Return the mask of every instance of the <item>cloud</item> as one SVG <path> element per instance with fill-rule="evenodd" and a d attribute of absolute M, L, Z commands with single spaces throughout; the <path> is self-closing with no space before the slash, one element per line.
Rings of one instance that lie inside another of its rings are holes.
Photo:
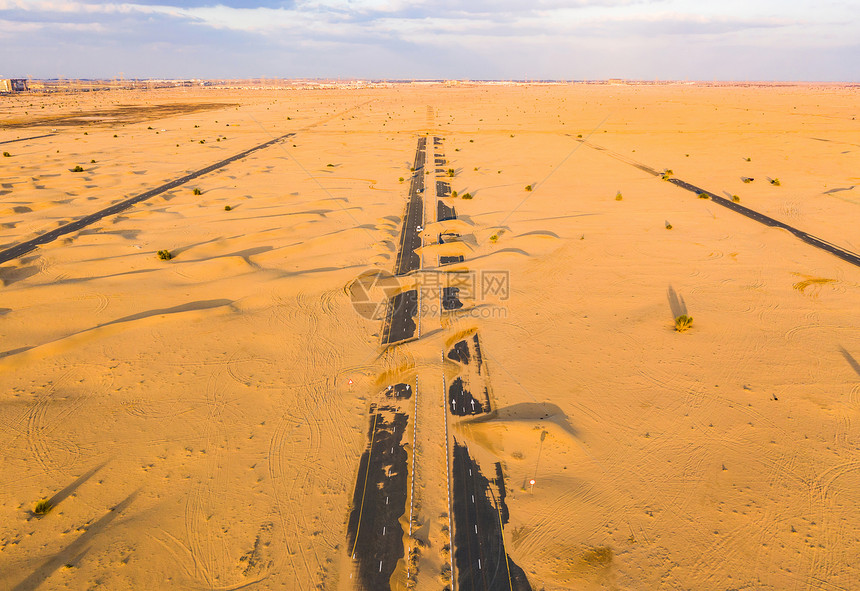
<path fill-rule="evenodd" d="M 843 62 L 828 65 L 827 72 L 838 71 L 844 79 L 858 79 L 856 40 L 860 35 L 855 18 L 839 18 L 840 13 L 803 11 L 806 0 L 785 3 L 763 0 L 753 7 L 742 0 L 723 0 L 718 4 L 684 0 L 297 0 L 244 2 L 236 0 L 133 0 L 126 2 L 97 2 L 93 0 L 0 0 L 0 19 L 5 34 L 0 38 L 0 52 L 33 75 L 64 75 L 71 54 L 87 60 L 93 76 L 137 67 L 143 76 L 290 76 L 571 78 L 629 76 L 669 78 L 695 69 L 687 65 L 693 58 L 710 65 L 698 77 L 713 78 L 716 71 L 725 71 L 714 56 L 739 57 L 730 71 L 749 71 L 743 77 L 756 77 L 754 68 L 773 67 L 777 55 L 787 56 L 780 70 L 785 78 L 814 77 L 819 70 L 811 60 L 831 47 Z M 768 60 L 743 59 L 751 45 Z M 806 60 L 788 59 L 799 46 L 808 50 Z"/>

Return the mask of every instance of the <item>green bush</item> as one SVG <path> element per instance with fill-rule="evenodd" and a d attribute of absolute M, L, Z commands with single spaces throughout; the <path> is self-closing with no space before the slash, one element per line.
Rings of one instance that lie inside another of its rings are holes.
<path fill-rule="evenodd" d="M 72 170 L 71 168 L 71 172 L 84 172 L 84 170 L 80 165 L 76 165 Z"/>
<path fill-rule="evenodd" d="M 3 157 L 11 157 L 11 154 L 9 152 L 5 151 L 3 153 Z"/>
<path fill-rule="evenodd" d="M 400 183 L 404 182 L 405 181 L 404 177 L 399 177 L 399 179 L 398 179 Z"/>
<path fill-rule="evenodd" d="M 740 201 L 740 197 L 737 195 L 732 195 L 731 200 L 732 198 L 732 202 L 739 203 Z"/>
<path fill-rule="evenodd" d="M 170 251 L 166 250 L 160 250 L 157 252 L 157 256 L 162 260 L 169 260 L 173 258 L 173 256 Z"/>
<path fill-rule="evenodd" d="M 91 159 L 91 163 L 96 163 L 96 160 L 95 159 Z"/>
<path fill-rule="evenodd" d="M 530 184 L 525 186 L 525 191 L 529 192 L 533 190 L 532 184 L 531 186 Z"/>
<path fill-rule="evenodd" d="M 667 221 L 665 223 L 665 228 L 670 230 L 673 228 L 672 224 Z"/>
<path fill-rule="evenodd" d="M 775 179 L 771 179 L 770 183 L 775 186 L 780 186 L 781 183 L 780 182 L 778 178 L 773 178 Z"/>
<path fill-rule="evenodd" d="M 473 198 L 473 197 L 470 192 L 469 194 L 468 192 L 464 194 L 463 194 L 461 198 L 467 200 L 469 200 Z"/>
<path fill-rule="evenodd" d="M 453 168 L 449 168 L 446 173 L 448 177 L 452 177 L 455 175 L 455 171 Z"/>
<path fill-rule="evenodd" d="M 329 163 L 325 166 L 330 167 L 334 167 L 334 164 L 330 163 Z"/>
<path fill-rule="evenodd" d="M 455 198 L 458 196 L 458 192 L 455 190 L 453 190 L 451 195 Z"/>
<path fill-rule="evenodd" d="M 34 507 L 33 512 L 36 515 L 45 515 L 53 509 L 53 504 L 48 500 L 44 499 L 39 501 L 38 501 Z"/>
<path fill-rule="evenodd" d="M 698 197 L 701 199 L 709 199 L 708 193 L 702 192 L 698 194 Z"/>
<path fill-rule="evenodd" d="M 620 201 L 624 198 L 623 197 L 620 191 L 616 193 L 615 199 L 616 201 Z"/>
<path fill-rule="evenodd" d="M 750 177 L 742 177 L 742 181 L 747 184 L 748 184 L 754 181 L 754 178 Z"/>
<path fill-rule="evenodd" d="M 751 162 L 751 158 L 750 157 L 747 157 L 746 156 L 745 161 L 750 162 Z"/>
<path fill-rule="evenodd" d="M 683 314 L 675 318 L 675 330 L 679 332 L 683 332 L 689 329 L 692 325 L 693 321 L 692 317 L 685 314 Z"/>
<path fill-rule="evenodd" d="M 193 195 L 197 196 L 202 195 L 202 193 L 201 189 L 197 188 L 194 188 L 193 191 Z"/>
<path fill-rule="evenodd" d="M 227 211 L 231 211 L 232 209 L 233 208 L 229 205 L 225 205 L 224 210 Z"/>
<path fill-rule="evenodd" d="M 494 243 L 498 241 L 499 237 L 499 235 L 498 234 L 494 234 L 490 236 L 490 241 Z"/>

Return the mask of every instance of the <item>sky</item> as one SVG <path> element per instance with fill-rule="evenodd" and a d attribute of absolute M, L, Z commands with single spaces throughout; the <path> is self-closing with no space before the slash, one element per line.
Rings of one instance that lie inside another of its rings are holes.
<path fill-rule="evenodd" d="M 0 0 L 0 77 L 139 78 L 329 78 L 574 79 L 711 80 L 860 81 L 860 0 L 257 0 L 130 0 L 126 2 L 98 2 L 91 0 Z"/>

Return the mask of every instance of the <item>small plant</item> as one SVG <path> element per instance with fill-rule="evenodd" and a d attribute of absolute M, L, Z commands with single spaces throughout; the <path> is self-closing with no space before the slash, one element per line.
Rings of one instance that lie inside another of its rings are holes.
<path fill-rule="evenodd" d="M 621 201 L 623 198 L 622 194 L 620 191 L 616 193 L 615 200 L 617 201 Z"/>
<path fill-rule="evenodd" d="M 469 140 L 470 143 L 474 143 L 474 140 L 472 139 Z"/>
<path fill-rule="evenodd" d="M 529 192 L 533 190 L 532 184 L 531 186 L 530 184 L 525 186 L 525 191 Z"/>
<path fill-rule="evenodd" d="M 116 134 L 114 134 L 113 137 L 116 138 L 119 136 Z"/>
<path fill-rule="evenodd" d="M 84 172 L 84 170 L 80 165 L 76 165 L 72 170 L 71 168 L 71 172 Z"/>
<path fill-rule="evenodd" d="M 478 167 L 474 167 L 473 169 L 474 171 L 478 171 Z"/>
<path fill-rule="evenodd" d="M 452 177 L 455 175 L 455 171 L 453 168 L 449 168 L 446 173 L 448 177 Z"/>
<path fill-rule="evenodd" d="M 202 193 L 201 189 L 197 188 L 194 188 L 193 191 L 193 195 L 197 196 L 202 195 Z"/>
<path fill-rule="evenodd" d="M 410 172 L 414 172 L 415 170 L 415 168 L 414 167 L 410 167 Z"/>
<path fill-rule="evenodd" d="M 194 125 L 194 128 L 199 128 L 199 125 Z"/>
<path fill-rule="evenodd" d="M 4 151 L 3 153 L 3 157 L 11 157 L 11 155 L 8 151 Z"/>
<path fill-rule="evenodd" d="M 697 196 L 701 199 L 707 199 L 709 198 L 708 194 L 704 192 L 700 192 Z"/>
<path fill-rule="evenodd" d="M 161 250 L 157 251 L 157 256 L 158 256 L 160 260 L 169 260 L 173 258 L 173 257 L 172 253 L 168 250 Z"/>
<path fill-rule="evenodd" d="M 578 134 L 577 137 L 577 138 L 581 138 L 583 137 L 582 134 Z"/>
<path fill-rule="evenodd" d="M 747 157 L 743 159 L 746 160 L 744 161 L 751 162 L 751 158 L 749 157 Z"/>
<path fill-rule="evenodd" d="M 499 237 L 499 235 L 498 234 L 494 234 L 490 236 L 490 241 L 494 243 L 498 241 Z"/>
<path fill-rule="evenodd" d="M 685 314 L 683 314 L 675 318 L 675 330 L 679 332 L 683 332 L 687 330 L 691 327 L 693 322 L 693 318 Z"/>
<path fill-rule="evenodd" d="M 737 195 L 732 195 L 731 200 L 732 198 L 732 202 L 737 203 L 741 202 L 740 201 L 740 197 Z"/>
<path fill-rule="evenodd" d="M 233 208 L 229 205 L 225 205 L 224 210 L 227 211 L 231 211 L 232 209 Z"/>
<path fill-rule="evenodd" d="M 34 507 L 33 512 L 36 515 L 45 515 L 53 509 L 53 505 L 47 498 L 42 500 L 38 501 Z"/>
<path fill-rule="evenodd" d="M 473 198 L 472 194 L 467 192 L 468 193 L 463 194 L 461 198 L 465 200 L 469 200 Z"/>
<path fill-rule="evenodd" d="M 671 223 L 667 221 L 665 223 L 665 228 L 669 230 L 671 230 L 673 227 Z"/>
<path fill-rule="evenodd" d="M 404 177 L 399 177 L 399 179 L 398 179 L 400 183 L 403 183 L 405 181 Z"/>
<path fill-rule="evenodd" d="M 147 129 L 149 130 L 153 130 L 153 127 L 149 126 L 148 127 Z"/>
<path fill-rule="evenodd" d="M 456 198 L 458 196 L 458 192 L 455 190 L 453 191 L 452 192 L 452 197 Z"/>
<path fill-rule="evenodd" d="M 86 131 L 82 134 L 87 135 L 88 135 L 88 131 L 87 133 Z"/>
<path fill-rule="evenodd" d="M 780 182 L 778 178 L 775 178 L 770 180 L 770 183 L 775 186 L 780 186 L 781 183 Z"/>
<path fill-rule="evenodd" d="M 329 163 L 325 166 L 330 167 L 334 167 L 334 164 L 330 163 Z"/>
<path fill-rule="evenodd" d="M 747 184 L 748 184 L 754 181 L 754 178 L 750 177 L 742 177 L 742 181 Z"/>
<path fill-rule="evenodd" d="M 205 142 L 205 140 L 199 140 L 200 145 L 201 144 L 204 144 Z"/>
<path fill-rule="evenodd" d="M 96 163 L 96 160 L 95 159 L 91 159 L 90 163 Z"/>

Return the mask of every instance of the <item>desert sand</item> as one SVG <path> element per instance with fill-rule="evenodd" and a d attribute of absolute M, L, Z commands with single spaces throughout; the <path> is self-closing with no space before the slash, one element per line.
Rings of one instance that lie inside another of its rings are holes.
<path fill-rule="evenodd" d="M 447 430 L 489 466 L 502 463 L 510 518 L 504 529 L 505 548 L 535 589 L 853 589 L 860 578 L 860 332 L 860 267 L 655 177 L 637 164 L 675 176 L 846 249 L 860 253 L 860 96 L 856 87 L 667 85 L 401 86 L 386 89 L 241 91 L 198 89 L 11 96 L 0 101 L 0 212 L 1 250 L 283 134 L 296 135 L 0 265 L 0 589 L 354 589 L 346 528 L 371 411 L 390 382 L 415 384 L 408 440 L 413 521 L 404 512 L 405 546 L 421 548 L 414 589 L 442 589 L 449 557 L 443 380 L 485 381 L 494 412 L 483 420 L 448 419 Z M 356 313 L 348 289 L 364 272 L 393 271 L 417 138 L 438 136 L 453 177 L 429 168 L 422 271 L 401 280 L 404 285 L 424 282 L 438 271 L 438 255 L 465 257 L 452 268 L 507 277 L 510 296 L 474 294 L 455 315 L 423 302 L 420 338 L 387 348 L 380 345 L 381 322 Z M 442 357 L 459 339 L 479 334 L 486 370 L 480 377 Z M 450 182 L 459 219 L 434 223 L 436 179 Z M 688 332 L 675 332 L 670 294 L 676 294 L 695 321 Z M 391 578 L 392 589 L 406 589 L 405 560 Z M 461 234 L 453 244 L 432 244 L 446 230 Z M 44 517 L 32 513 L 42 498 L 54 503 Z"/>

